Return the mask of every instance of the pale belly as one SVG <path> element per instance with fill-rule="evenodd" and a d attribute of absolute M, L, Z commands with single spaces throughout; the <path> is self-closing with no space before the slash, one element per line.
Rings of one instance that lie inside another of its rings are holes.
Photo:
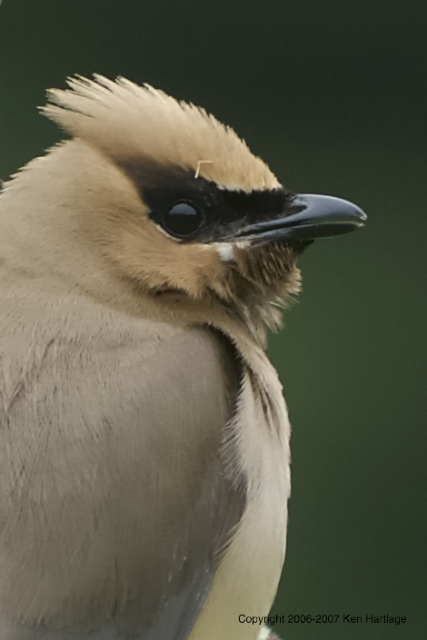
<path fill-rule="evenodd" d="M 256 640 L 261 628 L 239 622 L 239 615 L 267 617 L 275 597 L 285 556 L 287 520 L 287 502 L 290 494 L 289 443 L 289 425 L 286 407 L 282 396 L 280 384 L 274 384 L 269 395 L 272 402 L 270 407 L 276 418 L 270 422 L 255 397 L 249 377 L 245 381 L 240 406 L 244 408 L 236 418 L 244 424 L 239 441 L 239 445 L 242 467 L 248 477 L 248 504 L 235 536 L 216 574 L 206 602 L 188 640 Z"/>

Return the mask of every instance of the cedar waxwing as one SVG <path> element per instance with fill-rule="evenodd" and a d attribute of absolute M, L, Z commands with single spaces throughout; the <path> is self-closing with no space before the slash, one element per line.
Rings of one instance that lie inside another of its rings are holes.
<path fill-rule="evenodd" d="M 260 626 L 274 599 L 284 559 L 289 491 L 289 421 L 279 378 L 265 354 L 266 332 L 280 325 L 280 309 L 301 288 L 297 257 L 315 238 L 340 234 L 362 227 L 367 216 L 353 204 L 337 198 L 295 194 L 285 189 L 262 160 L 254 156 L 240 137 L 203 110 L 178 101 L 149 86 L 141 87 L 121 78 L 115 82 L 96 76 L 95 81 L 72 79 L 68 91 L 53 90 L 44 112 L 73 137 L 30 163 L 3 186 L 0 201 L 0 640 L 250 640 L 269 636 Z M 260 617 L 258 624 L 247 623 L 247 618 Z"/>

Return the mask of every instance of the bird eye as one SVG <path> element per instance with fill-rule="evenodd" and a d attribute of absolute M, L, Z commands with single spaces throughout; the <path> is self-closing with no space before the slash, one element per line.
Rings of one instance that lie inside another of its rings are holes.
<path fill-rule="evenodd" d="M 197 231 L 203 222 L 203 217 L 200 211 L 191 204 L 184 202 L 179 202 L 170 208 L 165 214 L 163 218 L 163 228 L 171 235 L 180 238 L 187 238 Z"/>

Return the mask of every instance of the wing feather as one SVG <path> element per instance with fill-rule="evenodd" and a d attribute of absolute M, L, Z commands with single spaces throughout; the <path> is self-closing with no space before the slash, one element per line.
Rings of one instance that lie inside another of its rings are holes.
<path fill-rule="evenodd" d="M 125 638 L 143 627 L 143 639 L 185 640 L 204 602 L 222 553 L 241 517 L 245 506 L 244 480 L 231 477 L 229 465 L 224 464 L 224 447 L 231 448 L 233 439 L 227 431 L 235 407 L 240 381 L 239 361 L 228 339 L 208 328 L 182 328 L 125 316 L 79 298 L 37 297 L 27 293 L 23 299 L 6 299 L 8 314 L 1 319 L 0 404 L 0 609 L 16 620 L 58 628 L 97 629 L 112 619 Z"/>

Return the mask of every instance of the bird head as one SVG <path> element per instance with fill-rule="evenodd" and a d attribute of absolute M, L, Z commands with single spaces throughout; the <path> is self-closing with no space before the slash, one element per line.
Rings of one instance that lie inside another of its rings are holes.
<path fill-rule="evenodd" d="M 204 304 L 215 301 L 254 322 L 272 327 L 277 325 L 280 314 L 276 309 L 300 289 L 300 274 L 296 263 L 299 255 L 314 239 L 348 232 L 363 226 L 366 216 L 358 207 L 341 199 L 323 196 L 295 194 L 283 187 L 265 163 L 254 155 L 234 131 L 194 105 L 181 102 L 147 85 L 140 87 L 122 78 L 114 82 L 96 75 L 93 81 L 79 77 L 68 81 L 70 89 L 49 91 L 50 103 L 42 110 L 74 137 L 72 143 L 90 148 L 104 168 L 98 171 L 104 178 L 92 179 L 88 188 L 97 204 L 83 205 L 88 232 L 110 262 L 143 293 L 158 298 L 174 295 Z M 120 189 L 113 187 L 119 174 Z"/>

